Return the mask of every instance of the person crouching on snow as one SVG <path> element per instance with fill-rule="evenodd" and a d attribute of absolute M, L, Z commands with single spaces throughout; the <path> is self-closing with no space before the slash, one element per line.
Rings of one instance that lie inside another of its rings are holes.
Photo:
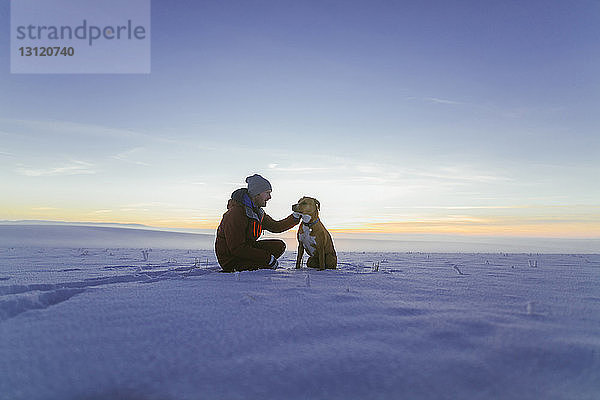
<path fill-rule="evenodd" d="M 228 211 L 224 213 L 218 229 L 215 244 L 215 250 L 218 261 L 224 272 L 228 272 L 266 268 L 276 269 L 278 265 L 278 258 L 285 252 L 286 245 L 282 240 L 276 239 L 258 240 L 263 229 L 274 233 L 280 233 L 292 228 L 300 222 L 300 218 L 292 214 L 279 221 L 275 221 L 262 209 L 271 197 L 272 187 L 268 180 L 257 174 L 255 174 L 246 178 L 247 188 L 240 188 L 233 192 L 227 204 Z"/>

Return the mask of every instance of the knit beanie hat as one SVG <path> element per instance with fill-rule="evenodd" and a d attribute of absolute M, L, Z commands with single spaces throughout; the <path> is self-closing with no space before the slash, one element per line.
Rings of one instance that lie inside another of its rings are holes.
<path fill-rule="evenodd" d="M 245 180 L 248 185 L 248 191 L 251 198 L 263 192 L 268 190 L 272 190 L 271 184 L 268 180 L 257 174 L 247 177 Z"/>

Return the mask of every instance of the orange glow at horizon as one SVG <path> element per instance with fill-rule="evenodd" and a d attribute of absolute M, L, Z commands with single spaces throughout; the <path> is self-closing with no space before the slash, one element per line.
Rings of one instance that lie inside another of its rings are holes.
<path fill-rule="evenodd" d="M 447 215 L 412 217 L 408 220 L 387 222 L 383 217 L 372 218 L 376 221 L 365 220 L 345 223 L 333 220 L 325 221 L 325 225 L 332 233 L 381 234 L 441 234 L 472 235 L 515 236 L 568 238 L 600 238 L 600 215 L 588 214 L 553 216 L 517 216 Z M 43 220 L 69 222 L 81 222 L 109 224 L 139 224 L 159 228 L 216 230 L 221 218 L 222 212 L 204 216 L 188 216 L 183 212 L 176 213 L 160 212 L 153 210 L 135 210 L 69 209 L 49 207 L 36 207 L 22 205 L 5 208 L 9 214 L 2 219 L 15 220 Z"/>
<path fill-rule="evenodd" d="M 600 222 L 574 222 L 564 223 L 560 222 L 550 223 L 533 223 L 529 222 L 506 224 L 468 224 L 428 221 L 418 222 L 372 223 L 354 227 L 333 229 L 329 231 L 343 233 L 357 233 L 410 234 L 441 234 L 474 235 L 513 236 L 568 238 L 600 238 Z"/>

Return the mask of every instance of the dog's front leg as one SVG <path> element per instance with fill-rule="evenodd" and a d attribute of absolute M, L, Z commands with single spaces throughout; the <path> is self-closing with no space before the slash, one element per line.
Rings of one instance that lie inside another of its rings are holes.
<path fill-rule="evenodd" d="M 320 245 L 318 246 L 319 260 L 319 269 L 326 269 L 327 267 L 326 263 L 325 250 L 325 246 L 323 245 L 323 241 L 320 241 Z"/>
<path fill-rule="evenodd" d="M 296 269 L 297 269 L 301 268 L 302 260 L 304 252 L 304 248 L 301 242 L 299 242 L 298 247 L 296 265 Z"/>

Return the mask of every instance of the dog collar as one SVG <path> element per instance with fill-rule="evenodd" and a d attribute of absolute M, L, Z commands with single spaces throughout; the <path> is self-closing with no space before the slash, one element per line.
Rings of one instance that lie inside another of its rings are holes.
<path fill-rule="evenodd" d="M 309 228 L 313 226 L 314 225 L 319 222 L 319 219 L 316 219 L 315 221 L 311 223 L 307 223 L 303 222 L 302 224 L 308 226 Z"/>

